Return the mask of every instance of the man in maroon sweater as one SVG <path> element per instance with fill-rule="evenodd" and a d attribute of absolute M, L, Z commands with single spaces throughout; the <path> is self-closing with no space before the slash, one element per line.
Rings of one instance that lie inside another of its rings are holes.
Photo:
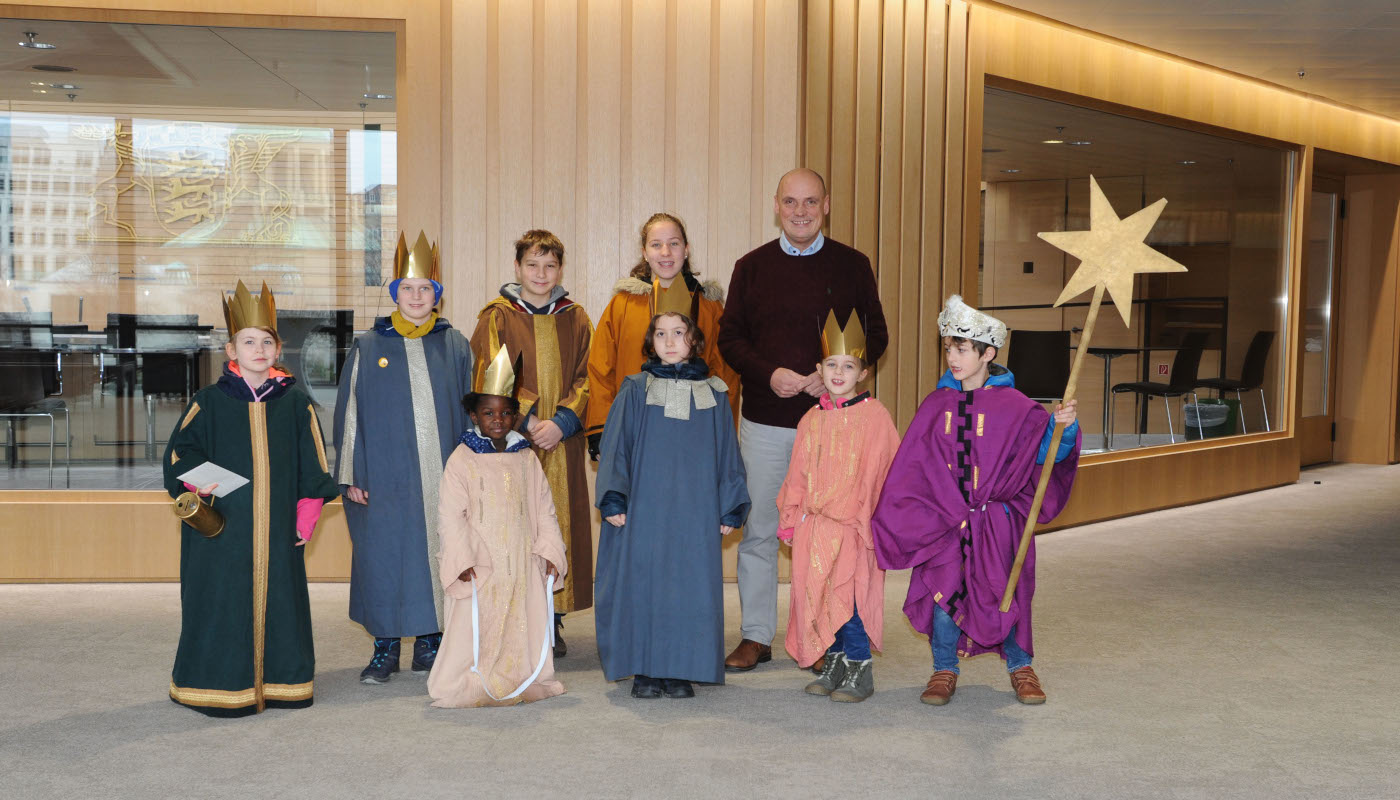
<path fill-rule="evenodd" d="M 741 376 L 742 415 L 739 436 L 752 506 L 738 553 L 738 577 L 742 614 L 742 640 L 725 661 L 727 671 L 745 671 L 771 659 L 771 643 L 777 632 L 777 494 L 786 474 L 799 420 L 816 402 L 824 387 L 815 366 L 822 360 L 821 331 L 830 310 L 844 326 L 852 312 L 858 315 L 866 333 L 870 364 L 874 365 L 887 346 L 888 334 L 869 258 L 850 247 L 825 238 L 820 229 L 831 205 L 823 178 L 811 169 L 796 169 L 781 177 L 774 200 L 782 235 L 741 257 L 736 263 L 717 339 L 722 356 Z"/>

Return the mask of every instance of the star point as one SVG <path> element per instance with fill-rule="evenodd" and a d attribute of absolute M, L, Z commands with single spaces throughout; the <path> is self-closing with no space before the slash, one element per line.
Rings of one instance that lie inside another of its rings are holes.
<path fill-rule="evenodd" d="M 1168 202 L 1163 198 L 1125 218 L 1119 218 L 1092 175 L 1090 179 L 1090 231 L 1040 232 L 1038 236 L 1063 251 L 1080 259 L 1081 263 L 1054 304 L 1057 308 L 1067 301 L 1102 284 L 1110 296 L 1126 327 L 1130 322 L 1134 274 L 1143 273 L 1186 272 L 1187 267 L 1148 246 L 1144 241 Z"/>

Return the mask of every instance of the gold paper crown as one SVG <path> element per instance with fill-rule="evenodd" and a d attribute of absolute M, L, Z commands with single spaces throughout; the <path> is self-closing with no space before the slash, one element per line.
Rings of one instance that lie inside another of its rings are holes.
<path fill-rule="evenodd" d="M 515 368 L 510 359 L 507 347 L 502 344 L 491 361 L 477 371 L 472 389 L 475 393 L 507 397 L 514 396 L 516 373 Z M 479 368 L 482 362 L 478 362 Z"/>
<path fill-rule="evenodd" d="M 394 280 L 400 280 L 406 278 L 422 278 L 441 283 L 438 248 L 435 243 L 430 245 L 426 236 L 421 229 L 411 251 L 407 247 L 403 232 L 401 232 L 395 252 L 394 267 Z"/>
<path fill-rule="evenodd" d="M 224 302 L 224 314 L 230 338 L 238 331 L 249 327 L 276 329 L 276 310 L 274 298 L 266 283 L 262 282 L 261 295 L 255 300 L 243 282 L 239 280 L 232 298 L 226 298 Z"/>
<path fill-rule="evenodd" d="M 844 328 L 838 325 L 833 309 L 829 311 L 822 333 L 823 359 L 835 355 L 849 355 L 865 361 L 867 350 L 865 333 L 855 310 L 853 309 Z"/>
<path fill-rule="evenodd" d="M 652 317 L 662 314 L 673 313 L 684 315 L 694 323 L 697 312 L 695 293 L 691 291 L 685 283 L 683 276 L 677 276 L 677 280 L 673 282 L 672 287 L 668 289 L 660 286 L 659 279 L 653 276 L 652 285 Z"/>

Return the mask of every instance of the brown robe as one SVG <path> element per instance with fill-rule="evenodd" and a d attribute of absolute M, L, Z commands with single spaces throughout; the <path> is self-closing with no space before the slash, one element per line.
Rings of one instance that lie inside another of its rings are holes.
<path fill-rule="evenodd" d="M 567 408 L 583 423 L 590 389 L 587 366 L 593 328 L 582 306 L 570 302 L 551 314 L 530 314 L 503 297 L 495 298 L 483 308 L 470 341 L 478 369 L 482 371 L 502 344 L 507 345 L 512 362 L 520 355 L 522 363 L 515 383 L 523 416 L 533 411 L 540 420 L 550 420 L 559 408 Z M 591 507 L 586 474 L 587 446 L 581 426 L 578 433 L 565 439 L 550 453 L 534 447 L 550 486 L 559 523 L 567 549 L 569 566 L 562 590 L 555 594 L 555 610 L 562 613 L 590 608 L 593 602 L 592 537 Z"/>

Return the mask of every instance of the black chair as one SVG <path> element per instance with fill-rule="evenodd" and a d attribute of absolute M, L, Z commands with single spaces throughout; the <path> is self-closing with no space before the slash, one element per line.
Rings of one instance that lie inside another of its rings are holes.
<path fill-rule="evenodd" d="M 62 394 L 62 376 L 60 368 L 59 351 L 54 347 L 52 314 L 48 312 L 0 312 L 0 348 L 40 351 L 47 355 L 44 360 L 52 362 L 43 371 L 43 382 L 45 394 L 50 396 Z"/>
<path fill-rule="evenodd" d="M 1253 338 L 1245 355 L 1240 380 L 1233 380 L 1222 377 L 1204 379 L 1197 381 L 1197 386 L 1216 390 L 1218 396 L 1223 396 L 1224 391 L 1234 391 L 1240 404 L 1238 413 L 1243 433 L 1247 433 L 1242 404 L 1241 391 L 1259 391 L 1266 431 L 1271 431 L 1267 410 L 1267 405 L 1263 388 L 1264 374 L 1269 353 L 1276 335 L 1276 331 L 1258 331 Z"/>
<path fill-rule="evenodd" d="M 1111 388 L 1116 413 L 1116 396 L 1121 393 L 1132 392 L 1135 396 L 1135 419 L 1139 418 L 1139 404 L 1144 398 L 1162 397 L 1166 411 L 1171 442 L 1176 443 L 1168 398 L 1183 397 L 1183 418 L 1186 395 L 1191 395 L 1193 402 L 1197 401 L 1195 389 L 1198 384 L 1197 376 L 1199 364 L 1206 341 L 1206 333 L 1194 332 L 1186 335 L 1173 361 L 1169 383 L 1147 381 L 1131 382 L 1116 384 Z M 1110 427 L 1108 442 L 1112 440 L 1112 423 L 1117 413 L 1110 415 Z M 1145 424 L 1139 424 L 1138 443 L 1141 447 L 1141 438 Z M 1198 417 L 1198 427 L 1204 439 L 1204 432 Z"/>
<path fill-rule="evenodd" d="M 1070 331 L 1014 330 L 1011 334 L 1007 346 L 1006 366 L 1014 377 L 1016 388 L 1029 397 L 1040 402 L 1055 402 L 1062 398 L 1068 381 L 1071 368 Z"/>
<path fill-rule="evenodd" d="M 278 310 L 278 332 L 282 342 L 282 361 L 299 381 L 308 385 L 333 386 L 338 384 L 340 373 L 353 337 L 353 310 Z"/>
<path fill-rule="evenodd" d="M 7 349 L 0 352 L 0 417 L 7 420 L 7 458 L 11 467 L 17 467 L 19 442 L 16 422 L 25 418 L 45 417 L 49 419 L 48 457 L 49 488 L 53 488 L 54 451 L 57 443 L 55 420 L 60 413 L 65 419 L 65 457 L 66 485 L 71 485 L 71 420 L 66 402 L 48 397 L 45 387 L 45 376 L 52 369 L 51 354 L 36 350 Z"/>
<path fill-rule="evenodd" d="M 139 357 L 140 382 L 146 414 L 145 455 L 147 460 L 154 460 L 156 445 L 154 426 L 154 401 L 160 397 L 174 397 L 185 400 L 197 390 L 200 348 L 198 316 L 194 314 L 168 315 L 154 315 L 109 313 L 106 331 L 108 351 L 117 356 L 118 395 L 130 396 Z"/>

